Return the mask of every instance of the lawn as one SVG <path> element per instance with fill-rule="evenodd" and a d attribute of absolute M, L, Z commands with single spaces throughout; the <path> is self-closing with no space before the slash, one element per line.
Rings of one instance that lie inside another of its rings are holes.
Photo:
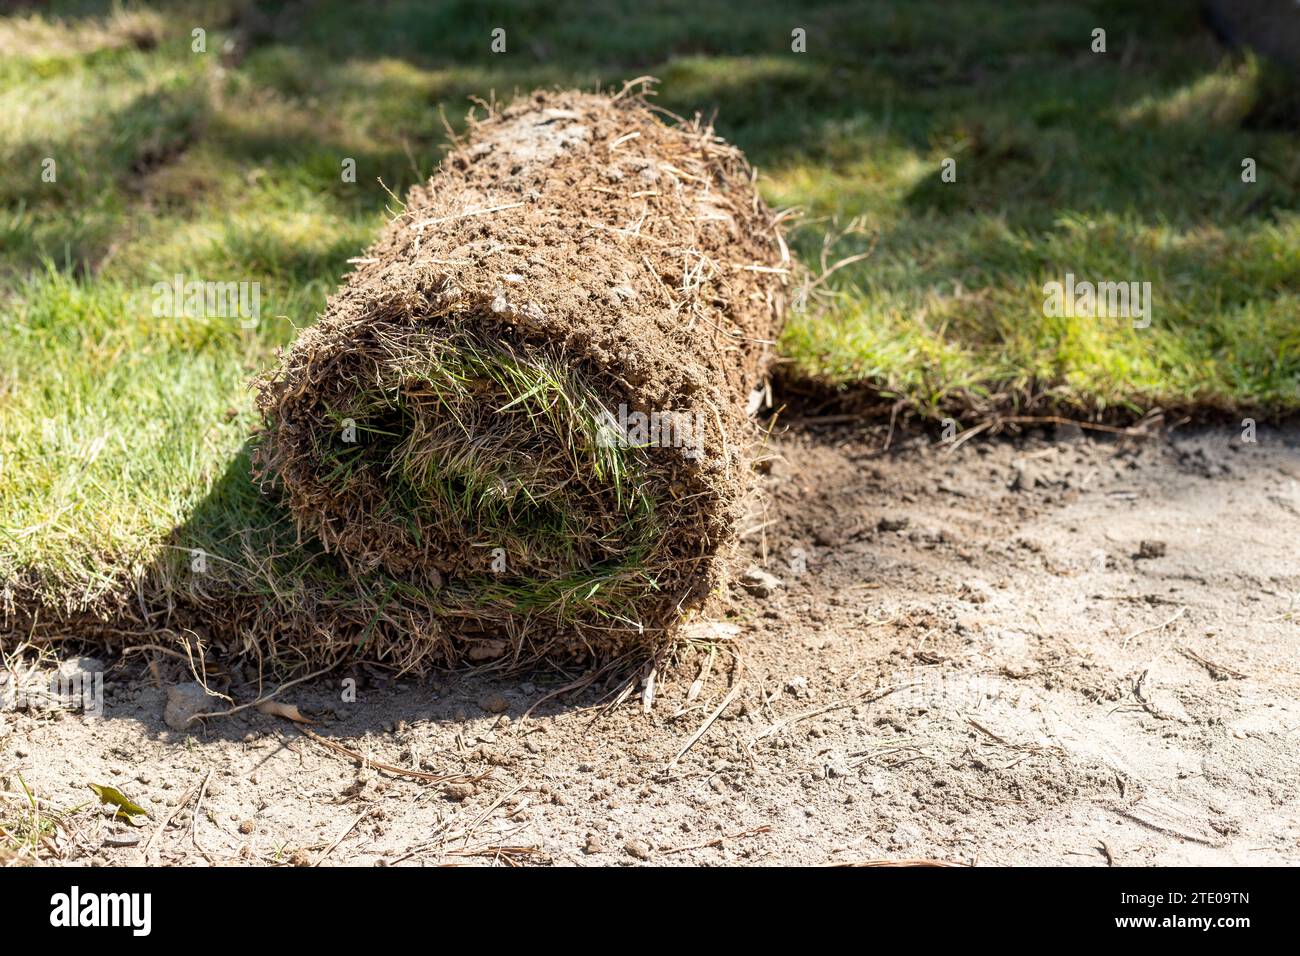
<path fill-rule="evenodd" d="M 247 380 L 308 322 L 410 184 L 426 179 L 471 103 L 539 86 L 608 86 L 645 73 L 660 77 L 658 103 L 680 114 L 704 113 L 759 166 L 771 204 L 801 210 L 790 244 L 816 277 L 833 266 L 784 335 L 785 374 L 828 390 L 870 390 L 928 416 L 971 416 L 1033 403 L 1079 415 L 1138 415 L 1152 407 L 1273 415 L 1300 409 L 1300 140 L 1287 89 L 1253 56 L 1219 48 L 1190 2 L 889 2 L 789 4 L 654 0 L 625 11 L 608 2 L 387 3 L 326 2 L 160 4 L 58 3 L 0 17 L 0 573 L 10 607 L 71 613 L 98 606 L 171 555 L 201 546 L 231 566 L 290 549 L 292 531 L 247 479 L 246 443 L 257 424 Z M 1045 315 L 1043 285 L 1068 274 L 1094 281 L 1150 282 L 1151 320 Z M 176 278 L 260 284 L 258 322 L 156 315 L 157 285 Z M 807 52 L 791 51 L 792 29 L 806 30 Z M 491 52 L 493 29 L 506 29 L 506 52 Z M 1092 52 L 1093 29 L 1105 28 L 1107 52 Z M 1242 182 L 1243 159 L 1253 159 L 1255 182 Z"/>

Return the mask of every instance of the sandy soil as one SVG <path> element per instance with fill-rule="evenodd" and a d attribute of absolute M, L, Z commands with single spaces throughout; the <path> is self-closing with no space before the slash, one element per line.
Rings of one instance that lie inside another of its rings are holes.
<path fill-rule="evenodd" d="M 1137 441 L 1068 433 L 951 446 L 897 433 L 886 452 L 884 431 L 799 431 L 775 439 L 761 508 L 746 539 L 748 558 L 781 581 L 736 586 L 716 624 L 697 629 L 698 645 L 655 676 L 653 698 L 639 682 L 601 673 L 571 693 L 536 702 L 583 675 L 546 673 L 508 680 L 461 674 L 413 683 L 362 670 L 291 687 L 280 698 L 315 718 L 312 739 L 287 719 L 248 709 L 181 733 L 162 723 L 168 685 L 188 679 L 184 664 L 163 655 L 109 662 L 102 717 L 34 710 L 0 713 L 0 791 L 16 792 L 19 773 L 33 792 L 65 808 L 86 802 L 89 783 L 114 784 L 153 814 L 136 830 L 92 808 L 70 815 L 46 849 L 50 860 L 83 863 L 311 863 L 409 866 L 436 863 L 628 864 L 819 863 L 925 858 L 980 864 L 1286 863 L 1300 861 L 1300 560 L 1300 430 L 1261 431 L 1255 445 L 1227 426 Z M 443 784 L 366 767 L 322 740 L 403 770 L 463 777 Z M 246 701 L 256 690 L 236 672 L 232 695 Z M 709 657 L 706 638 L 737 632 Z M 357 680 L 355 703 L 346 700 L 345 677 Z"/>

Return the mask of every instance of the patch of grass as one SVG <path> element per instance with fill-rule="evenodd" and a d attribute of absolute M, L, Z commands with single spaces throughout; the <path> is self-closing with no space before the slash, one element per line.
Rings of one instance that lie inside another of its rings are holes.
<path fill-rule="evenodd" d="M 1300 409 L 1300 138 L 1268 105 L 1285 98 L 1272 70 L 1215 45 L 1189 0 L 1157 3 L 823 0 L 791 12 L 787 4 L 662 0 L 632 6 L 578 1 L 428 4 L 405 0 L 367 7 L 327 0 L 301 16 L 282 3 L 119 4 L 84 0 L 0 19 L 0 582 L 37 581 L 47 602 L 70 612 L 200 546 L 233 562 L 298 547 L 282 518 L 248 482 L 247 439 L 257 423 L 246 382 L 314 315 L 406 188 L 428 176 L 473 96 L 501 98 L 536 85 L 595 86 L 650 72 L 663 78 L 658 101 L 676 113 L 717 113 L 717 126 L 761 167 L 768 200 L 804 211 L 790 245 L 811 268 L 868 251 L 871 255 L 830 275 L 806 310 L 794 313 L 781 345 L 792 373 L 835 388 L 880 390 L 934 416 L 1023 403 L 1039 396 L 1080 413 L 1179 406 L 1273 412 Z M 1144 330 L 1125 320 L 1047 317 L 1042 286 L 1068 272 L 1082 279 L 1151 281 L 1153 320 Z M 262 316 L 251 330 L 231 318 L 155 314 L 155 283 L 185 279 L 259 282 Z M 1107 29 L 1108 53 L 1090 53 L 1091 30 Z M 297 550 L 293 565 L 317 573 L 311 547 Z M 491 30 L 507 29 L 507 53 L 490 52 Z M 789 52 L 793 28 L 807 30 L 807 53 Z M 206 29 L 207 53 L 192 52 L 192 30 Z M 1241 182 L 1242 159 L 1255 160 L 1257 182 Z M 956 182 L 939 177 L 946 158 L 956 160 Z"/>
<path fill-rule="evenodd" d="M 0 332 L 0 354 L 6 356 L 0 402 L 1 515 L 0 577 L 12 582 L 26 570 L 38 567 L 49 592 L 71 603 L 90 602 L 113 587 L 122 572 L 137 573 L 150 561 L 169 529 L 208 492 L 253 423 L 250 401 L 239 384 L 261 360 L 261 351 L 232 321 L 154 317 L 147 291 L 105 278 L 85 282 L 51 267 L 14 282 L 6 322 Z"/>
<path fill-rule="evenodd" d="M 0 866 L 34 865 L 57 855 L 52 843 L 69 814 L 55 808 L 34 794 L 20 775 L 15 775 L 17 790 L 12 792 L 0 792 Z"/>
<path fill-rule="evenodd" d="M 588 385 L 555 357 L 534 349 L 524 353 L 462 335 L 449 339 L 422 338 L 423 348 L 395 340 L 382 351 L 396 356 L 344 406 L 329 412 L 330 427 L 316 429 L 307 453 L 318 466 L 319 483 L 329 491 L 328 509 L 342 511 L 341 497 L 364 502 L 360 510 L 389 529 L 376 532 L 371 550 L 426 551 L 439 542 L 460 553 L 463 541 L 483 550 L 467 569 L 461 560 L 438 603 L 464 610 L 498 608 L 512 615 L 529 610 L 544 611 L 563 621 L 586 615 L 628 618 L 639 594 L 657 585 L 646 564 L 653 565 L 660 532 L 647 455 L 610 430 L 608 412 Z M 509 566 L 489 570 L 493 548 L 510 557 Z M 356 429 L 350 441 L 342 438 L 344 422 Z M 427 553 L 423 564 L 439 563 Z"/>

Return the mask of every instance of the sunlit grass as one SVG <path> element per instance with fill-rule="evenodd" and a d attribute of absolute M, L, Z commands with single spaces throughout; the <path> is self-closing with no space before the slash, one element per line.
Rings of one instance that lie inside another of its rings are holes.
<path fill-rule="evenodd" d="M 149 299 L 137 290 L 104 280 L 87 286 L 52 270 L 23 282 L 0 335 L 0 353 L 8 357 L 12 385 L 1 400 L 0 459 L 4 465 L 0 490 L 0 577 L 10 581 L 29 568 L 39 568 L 52 592 L 80 601 L 110 587 L 118 569 L 143 567 L 153 557 L 163 529 L 169 529 L 200 500 L 242 442 L 251 422 L 251 406 L 242 378 L 263 359 L 259 349 L 243 338 L 237 324 L 186 319 L 159 319 L 151 314 Z"/>

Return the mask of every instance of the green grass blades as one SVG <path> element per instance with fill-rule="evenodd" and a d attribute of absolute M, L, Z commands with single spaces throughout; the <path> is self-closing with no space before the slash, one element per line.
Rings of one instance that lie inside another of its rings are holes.
<path fill-rule="evenodd" d="M 317 428 L 312 452 L 329 493 L 357 501 L 359 510 L 389 526 L 373 543 L 425 555 L 419 564 L 441 564 L 449 576 L 447 593 L 431 600 L 460 612 L 545 613 L 561 621 L 585 615 L 627 617 L 638 595 L 655 587 L 653 557 L 660 534 L 651 466 L 644 449 L 604 438 L 609 412 L 595 392 L 558 355 L 542 350 L 512 350 L 502 342 L 484 342 L 468 334 L 435 334 L 393 341 L 381 351 L 394 357 L 380 364 L 344 407 L 329 411 L 328 421 L 352 424 L 356 433 Z M 445 541 L 454 558 L 443 561 L 424 546 Z M 468 563 L 462 553 L 464 541 L 478 551 Z"/>

